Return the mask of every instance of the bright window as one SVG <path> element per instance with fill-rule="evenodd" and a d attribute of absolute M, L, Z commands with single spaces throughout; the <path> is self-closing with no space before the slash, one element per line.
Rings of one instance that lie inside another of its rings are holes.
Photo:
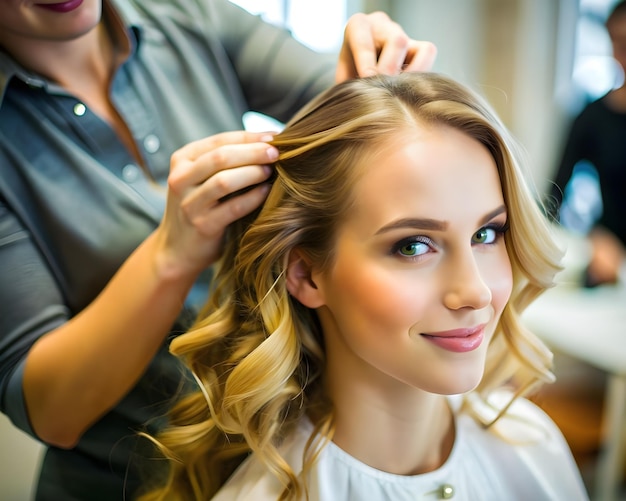
<path fill-rule="evenodd" d="M 325 52 L 338 51 L 343 37 L 343 30 L 346 20 L 346 9 L 344 1 L 332 0 L 230 0 L 234 3 L 255 14 L 261 15 L 267 21 L 285 27 L 290 30 L 297 39 L 314 49 Z"/>
<path fill-rule="evenodd" d="M 289 29 L 295 38 L 315 50 L 322 52 L 338 52 L 343 38 L 343 30 L 346 20 L 346 10 L 344 1 L 336 0 L 318 0 L 314 1 L 302 0 L 229 0 L 256 15 L 260 15 L 265 21 Z M 243 118 L 246 129 L 262 131 L 267 130 L 280 130 L 283 125 L 268 117 L 254 112 L 245 113 Z"/>
<path fill-rule="evenodd" d="M 580 0 L 580 14 L 576 34 L 576 48 L 572 78 L 576 89 L 582 91 L 588 100 L 597 99 L 612 89 L 620 86 L 624 77 L 620 68 L 612 57 L 611 43 L 604 25 L 606 18 L 615 4 L 617 0 Z"/>

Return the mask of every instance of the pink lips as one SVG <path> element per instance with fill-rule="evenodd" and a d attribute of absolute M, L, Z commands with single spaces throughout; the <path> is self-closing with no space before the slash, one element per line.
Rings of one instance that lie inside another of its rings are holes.
<path fill-rule="evenodd" d="M 56 12 L 65 13 L 74 10 L 80 6 L 83 2 L 83 0 L 68 0 L 63 2 L 46 4 L 41 3 L 35 4 L 39 7 Z"/>
<path fill-rule="evenodd" d="M 423 332 L 422 336 L 443 349 L 453 352 L 462 353 L 472 351 L 480 346 L 484 337 L 484 324 L 471 328 L 467 328 L 431 333 L 427 334 Z"/>

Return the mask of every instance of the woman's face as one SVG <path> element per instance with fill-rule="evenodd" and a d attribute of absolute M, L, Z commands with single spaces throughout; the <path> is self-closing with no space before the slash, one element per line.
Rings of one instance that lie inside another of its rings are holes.
<path fill-rule="evenodd" d="M 354 192 L 355 204 L 338 230 L 335 262 L 329 271 L 313 273 L 312 278 L 324 304 L 317 310 L 324 330 L 330 377 L 353 378 L 372 384 L 401 384 L 440 394 L 459 394 L 473 389 L 482 377 L 488 345 L 512 288 L 512 271 L 502 232 L 507 224 L 507 216 L 496 166 L 487 149 L 475 140 L 452 128 L 440 126 L 425 128 L 389 143 L 378 154 L 367 156 Z"/>
<path fill-rule="evenodd" d="M 72 40 L 77 38 L 94 28 L 100 22 L 102 7 L 102 0 L 0 0 L 0 44 L 10 51 L 13 44 L 36 41 L 56 42 Z"/>

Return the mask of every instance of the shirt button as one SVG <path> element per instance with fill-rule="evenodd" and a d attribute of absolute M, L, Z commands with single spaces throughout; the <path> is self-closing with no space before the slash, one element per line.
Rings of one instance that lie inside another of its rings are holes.
<path fill-rule="evenodd" d="M 160 146 L 160 142 L 159 138 L 155 135 L 153 134 L 149 134 L 151 135 L 146 136 L 143 142 L 145 150 L 149 153 L 153 153 L 157 152 Z"/>
<path fill-rule="evenodd" d="M 79 117 L 84 115 L 86 112 L 86 106 L 82 103 L 78 103 L 74 105 L 73 110 L 74 114 Z"/>
<path fill-rule="evenodd" d="M 126 182 L 131 183 L 135 181 L 139 178 L 140 173 L 139 169 L 136 165 L 132 164 L 128 164 L 123 167 L 122 172 L 122 177 Z"/>

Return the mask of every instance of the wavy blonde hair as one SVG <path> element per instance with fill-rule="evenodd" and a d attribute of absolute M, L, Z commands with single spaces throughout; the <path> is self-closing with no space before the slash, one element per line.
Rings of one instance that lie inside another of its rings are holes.
<path fill-rule="evenodd" d="M 322 270 L 332 265 L 336 231 L 352 201 L 352 188 L 366 155 L 391 138 L 419 126 L 442 125 L 459 130 L 487 147 L 497 165 L 510 225 L 505 237 L 513 272 L 514 287 L 489 348 L 484 377 L 473 394 L 486 399 L 490 391 L 514 381 L 518 395 L 527 392 L 538 382 L 552 380 L 550 351 L 520 323 L 519 315 L 527 305 L 552 283 L 562 253 L 553 242 L 550 226 L 521 167 L 515 142 L 492 110 L 478 95 L 446 77 L 430 73 L 406 73 L 395 77 L 379 76 L 345 82 L 326 91 L 301 110 L 272 141 L 281 153 L 275 165 L 276 177 L 266 202 L 257 212 L 229 227 L 223 255 L 217 268 L 213 294 L 191 330 L 173 340 L 170 350 L 188 366 L 200 386 L 198 390 L 181 398 L 169 414 L 169 426 L 153 439 L 171 464 L 165 484 L 149 493 L 144 499 L 208 499 L 218 490 L 239 463 L 252 451 L 285 486 L 280 499 L 298 499 L 307 492 L 304 480 L 325 442 L 332 438 L 333 409 L 321 383 L 325 360 L 321 329 L 315 312 L 302 305 L 287 293 L 285 274 L 290 251 L 296 247 Z M 278 451 L 279 444 L 289 435 L 303 415 L 315 416 L 317 442 L 311 439 L 305 452 L 303 473 L 293 471 Z M 467 399 L 465 409 L 472 413 L 472 403 Z"/>

